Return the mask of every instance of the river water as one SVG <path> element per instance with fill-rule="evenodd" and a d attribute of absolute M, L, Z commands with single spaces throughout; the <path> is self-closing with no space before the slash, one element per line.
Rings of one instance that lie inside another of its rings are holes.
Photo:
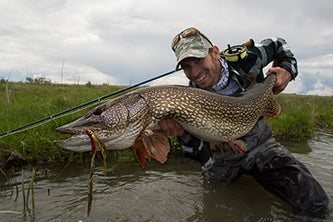
<path fill-rule="evenodd" d="M 154 161 L 149 162 L 145 170 L 141 169 L 137 162 L 112 163 L 104 177 L 102 163 L 98 162 L 95 170 L 93 199 L 90 217 L 87 217 L 87 186 L 89 174 L 89 162 L 85 165 L 66 166 L 55 169 L 39 169 L 36 174 L 34 186 L 35 214 L 26 210 L 23 215 L 23 201 L 20 181 L 21 175 L 1 181 L 0 206 L 0 221 L 263 221 L 333 221 L 332 211 L 326 218 L 313 218 L 305 215 L 295 210 L 273 195 L 266 191 L 249 176 L 243 176 L 232 183 L 209 183 L 203 179 L 199 165 L 191 160 L 171 155 L 166 163 L 162 165 Z M 289 143 L 285 145 L 293 154 L 307 166 L 329 195 L 330 201 L 329 209 L 333 210 L 333 133 L 317 133 L 315 137 L 311 140 L 300 143 Z M 31 176 L 31 168 L 23 172 L 26 190 Z M 18 188 L 19 194 L 16 200 L 16 183 L 20 184 Z M 31 210 L 31 201 L 28 206 Z"/>

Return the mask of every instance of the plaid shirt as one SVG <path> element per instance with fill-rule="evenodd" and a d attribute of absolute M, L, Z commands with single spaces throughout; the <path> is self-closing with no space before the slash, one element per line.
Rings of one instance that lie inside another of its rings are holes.
<path fill-rule="evenodd" d="M 293 81 L 298 74 L 297 67 L 297 62 L 286 41 L 281 38 L 269 38 L 265 39 L 255 46 L 247 47 L 248 51 L 248 55 L 243 59 L 236 62 L 227 62 L 229 73 L 229 77 L 238 84 L 240 91 L 244 91 L 250 84 L 248 74 L 252 73 L 256 74 L 256 82 L 260 82 L 264 80 L 263 68 L 272 62 L 273 62 L 273 66 L 278 66 L 287 70 L 291 73 Z M 211 159 L 211 153 L 208 143 L 193 136 L 191 140 L 185 140 L 180 137 L 177 138 L 185 155 L 193 159 L 197 160 L 203 165 L 207 164 Z M 196 87 L 191 81 L 189 86 Z M 224 94 L 224 91 L 216 91 L 217 93 Z M 226 150 L 229 154 L 234 154 L 230 149 L 230 151 Z"/>

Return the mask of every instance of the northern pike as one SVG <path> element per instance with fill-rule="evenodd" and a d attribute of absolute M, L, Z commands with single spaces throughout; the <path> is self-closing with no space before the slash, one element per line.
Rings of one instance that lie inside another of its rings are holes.
<path fill-rule="evenodd" d="M 178 122 L 191 134 L 201 139 L 212 143 L 231 142 L 247 134 L 254 126 L 261 115 L 268 117 L 274 117 L 280 114 L 280 105 L 274 100 L 272 89 L 276 80 L 275 74 L 271 74 L 262 82 L 256 84 L 249 89 L 236 96 L 227 96 L 192 87 L 170 85 L 141 88 L 111 100 L 93 109 L 82 117 L 70 123 L 57 128 L 56 131 L 73 135 L 67 139 L 53 142 L 58 146 L 72 151 L 81 152 L 91 151 L 90 140 L 86 133 L 86 129 L 92 129 L 104 143 L 108 150 L 117 149 L 124 149 L 134 146 L 136 156 L 141 166 L 145 168 L 146 158 L 153 158 L 164 164 L 170 148 L 167 137 L 163 134 L 155 131 L 158 127 L 158 121 L 166 117 L 173 118 Z"/>

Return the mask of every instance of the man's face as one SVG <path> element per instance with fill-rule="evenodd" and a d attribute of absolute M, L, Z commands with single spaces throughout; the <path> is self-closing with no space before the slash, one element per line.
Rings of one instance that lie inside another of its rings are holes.
<path fill-rule="evenodd" d="M 180 64 L 187 78 L 196 84 L 197 87 L 204 89 L 210 88 L 212 85 L 216 84 L 219 80 L 222 67 L 219 61 L 219 50 L 215 45 L 205 58 L 196 58 L 192 57 L 182 60 Z"/>

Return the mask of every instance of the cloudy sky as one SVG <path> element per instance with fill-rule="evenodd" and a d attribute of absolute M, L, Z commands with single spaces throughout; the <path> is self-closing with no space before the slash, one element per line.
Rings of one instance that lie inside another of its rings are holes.
<path fill-rule="evenodd" d="M 75 83 L 84 84 L 89 81 L 96 85 L 102 83 L 127 85 L 137 83 L 175 69 L 175 57 L 170 48 L 171 41 L 175 34 L 188 27 L 196 27 L 204 33 L 222 50 L 229 44 L 233 45 L 242 43 L 251 38 L 258 42 L 264 38 L 277 36 L 285 38 L 297 58 L 300 73 L 296 81 L 291 82 L 285 92 L 302 94 L 333 95 L 333 12 L 333 1 L 325 0 L 282 0 L 278 1 L 266 0 L 249 1 L 245 0 L 228 1 L 216 0 L 197 1 L 193 0 L 103 0 L 13 0 L 7 1 L 1 0 L 0 5 L 0 77 L 10 81 L 25 81 L 26 77 L 45 77 L 56 83 Z M 184 83 L 183 73 L 179 73 L 155 84 L 163 82 L 174 83 Z"/>

